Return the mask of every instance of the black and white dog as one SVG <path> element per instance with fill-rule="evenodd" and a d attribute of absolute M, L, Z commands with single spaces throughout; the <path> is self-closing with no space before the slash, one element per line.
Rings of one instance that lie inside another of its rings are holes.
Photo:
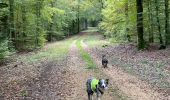
<path fill-rule="evenodd" d="M 98 79 L 100 80 L 93 78 L 89 78 L 86 83 L 87 88 L 88 100 L 92 100 L 92 96 L 95 92 L 97 95 L 97 100 L 100 100 L 100 95 L 101 97 L 104 93 L 104 91 L 108 86 L 109 79 Z"/>
<path fill-rule="evenodd" d="M 102 64 L 104 68 L 107 68 L 108 60 L 107 61 L 106 55 L 102 55 Z"/>

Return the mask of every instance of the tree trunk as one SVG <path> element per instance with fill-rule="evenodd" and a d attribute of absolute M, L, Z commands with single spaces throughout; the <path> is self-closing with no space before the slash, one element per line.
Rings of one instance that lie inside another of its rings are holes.
<path fill-rule="evenodd" d="M 147 1 L 148 5 L 148 17 L 149 21 L 148 19 L 149 23 L 148 25 L 149 35 L 149 43 L 153 43 L 154 42 L 153 29 L 153 20 L 151 8 L 151 1 L 149 0 Z"/>
<path fill-rule="evenodd" d="M 9 0 L 9 9 L 10 13 L 9 20 L 9 39 L 12 40 L 12 35 L 14 32 L 14 0 Z"/>
<path fill-rule="evenodd" d="M 77 15 L 77 27 L 78 25 L 77 30 L 78 32 L 77 33 L 81 32 L 80 31 L 80 15 L 79 17 L 80 11 L 80 0 L 78 0 L 78 4 Z"/>
<path fill-rule="evenodd" d="M 52 33 L 54 32 L 53 27 L 54 23 L 53 25 L 54 16 L 54 15 L 51 17 L 52 21 L 49 26 L 49 33 L 50 31 L 49 36 L 50 34 L 49 38 L 49 41 L 52 42 Z M 54 1 L 51 1 L 50 5 L 51 3 L 51 7 L 54 7 Z"/>
<path fill-rule="evenodd" d="M 161 29 L 159 17 L 159 7 L 158 0 L 155 0 L 156 10 L 156 15 L 157 21 L 157 25 L 159 33 L 159 36 L 160 44 L 163 45 L 163 41 L 161 31 Z"/>
<path fill-rule="evenodd" d="M 165 0 L 165 33 L 166 43 L 164 44 L 169 45 L 170 45 L 170 38 L 169 27 L 170 29 L 169 22 L 169 0 Z"/>
<path fill-rule="evenodd" d="M 145 45 L 143 35 L 143 9 L 142 0 L 136 0 L 137 12 L 137 25 L 138 39 L 138 49 L 140 50 L 145 48 Z"/>
<path fill-rule="evenodd" d="M 86 17 L 85 19 L 85 29 L 89 28 L 88 27 L 88 22 Z"/>
<path fill-rule="evenodd" d="M 75 31 L 75 24 L 74 20 L 72 20 L 72 24 L 71 29 L 72 34 L 73 34 L 77 33 Z"/>
<path fill-rule="evenodd" d="M 21 44 L 21 47 L 18 48 L 23 48 L 25 43 L 24 44 L 25 41 L 24 40 L 25 36 L 24 38 L 25 34 L 26 28 L 26 9 L 25 5 L 20 6 L 22 7 L 22 30 L 21 34 L 22 34 L 20 38 L 21 42 L 18 44 Z"/>
<path fill-rule="evenodd" d="M 37 20 L 36 24 L 37 22 L 35 37 L 36 35 L 35 40 L 35 47 L 36 49 L 39 45 L 39 41 L 38 37 L 39 39 L 40 26 L 40 21 L 41 11 L 40 13 L 41 7 L 41 3 L 42 1 L 41 0 L 37 0 L 36 5 L 36 18 L 37 16 L 36 20 L 37 18 L 36 22 Z"/>
<path fill-rule="evenodd" d="M 129 22 L 128 18 L 129 19 L 128 9 L 129 10 L 128 4 L 128 0 L 127 0 L 125 6 L 125 12 L 126 24 L 125 22 L 126 26 L 125 24 L 126 28 L 125 31 L 126 37 L 129 43 L 131 41 L 129 33 L 129 27 L 128 29 Z"/>
<path fill-rule="evenodd" d="M 80 14 L 79 10 L 80 8 L 78 4 L 78 12 L 77 19 L 77 23 L 78 29 L 77 27 L 78 30 L 76 31 L 80 32 L 80 21 L 79 12 Z"/>

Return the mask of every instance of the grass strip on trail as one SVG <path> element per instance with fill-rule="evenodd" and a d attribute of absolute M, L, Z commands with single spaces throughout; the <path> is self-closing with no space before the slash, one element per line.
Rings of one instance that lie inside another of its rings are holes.
<path fill-rule="evenodd" d="M 78 39 L 76 43 L 77 46 L 80 51 L 80 54 L 82 58 L 86 63 L 87 68 L 90 69 L 96 69 L 97 67 L 95 63 L 94 63 L 92 58 L 90 56 L 83 48 L 81 45 L 81 39 Z"/>
<path fill-rule="evenodd" d="M 48 44 L 43 49 L 38 52 L 34 52 L 29 54 L 29 55 L 20 56 L 18 59 L 22 59 L 24 61 L 29 62 L 33 62 L 40 61 L 47 58 L 48 59 L 56 59 L 60 57 L 60 58 L 66 55 L 67 55 L 68 51 L 69 51 L 69 47 L 74 39 L 78 37 L 71 37 L 71 38 L 57 42 Z"/>

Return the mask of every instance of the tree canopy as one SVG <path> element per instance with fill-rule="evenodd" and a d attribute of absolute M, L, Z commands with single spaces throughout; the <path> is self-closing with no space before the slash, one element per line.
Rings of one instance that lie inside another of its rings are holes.
<path fill-rule="evenodd" d="M 79 33 L 81 31 L 87 29 L 88 26 L 98 27 L 102 33 L 113 41 L 126 42 L 133 42 L 138 43 L 138 48 L 141 49 L 146 48 L 148 44 L 155 42 L 160 44 L 161 46 L 165 46 L 170 44 L 169 21 L 169 0 L 106 0 L 1 0 L 0 3 L 0 58 L 2 58 L 10 52 L 14 50 L 20 51 L 25 50 L 31 50 L 43 47 L 46 42 L 54 41 L 63 39 L 73 34 Z"/>

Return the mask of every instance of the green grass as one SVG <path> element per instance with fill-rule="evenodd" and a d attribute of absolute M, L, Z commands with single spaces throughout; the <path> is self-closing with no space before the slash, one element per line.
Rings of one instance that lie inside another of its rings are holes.
<path fill-rule="evenodd" d="M 83 32 L 91 33 L 92 32 L 97 32 L 98 30 L 98 28 L 96 27 L 88 27 L 88 30 L 82 31 Z"/>
<path fill-rule="evenodd" d="M 28 96 L 28 92 L 25 90 L 24 90 L 20 92 L 20 96 L 24 97 Z"/>
<path fill-rule="evenodd" d="M 82 58 L 86 63 L 87 68 L 90 69 L 96 69 L 97 67 L 95 63 L 94 63 L 92 58 L 90 56 L 83 48 L 81 45 L 81 41 L 80 43 L 81 39 L 78 39 L 76 43 L 76 44 L 80 51 L 80 54 Z"/>
<path fill-rule="evenodd" d="M 87 30 L 87 33 L 84 33 L 87 35 L 83 36 L 85 38 L 83 38 L 85 43 L 90 47 L 99 46 L 106 44 L 110 44 L 110 42 L 108 41 L 103 40 L 102 34 L 101 36 L 100 33 L 96 33 L 96 31 L 94 30 Z M 88 33 L 88 31 L 89 31 L 89 32 Z"/>
<path fill-rule="evenodd" d="M 102 38 L 101 35 L 94 35 L 97 33 L 92 33 L 88 35 L 85 40 L 86 44 L 90 47 L 96 46 L 97 45 L 101 45 L 105 43 L 102 43 L 101 38 Z"/>
<path fill-rule="evenodd" d="M 54 43 L 53 43 L 47 47 L 45 47 L 41 50 L 35 53 L 32 53 L 29 55 L 20 56 L 18 59 L 22 59 L 24 61 L 29 62 L 33 62 L 40 61 L 44 59 L 56 59 L 60 57 L 60 58 L 66 55 L 67 55 L 68 51 L 69 51 L 69 47 L 72 42 L 76 37 L 72 37 L 72 38 L 65 40 Z"/>
<path fill-rule="evenodd" d="M 146 59 L 144 59 L 140 62 L 143 64 L 148 64 L 150 62 Z"/>
<path fill-rule="evenodd" d="M 67 54 L 68 50 L 67 46 L 65 45 L 66 46 L 58 45 L 57 47 L 46 49 L 48 50 L 44 50 L 30 56 L 28 56 L 24 59 L 30 62 L 34 62 L 42 59 L 48 57 L 48 59 L 51 59 L 56 58 L 60 56 L 60 57 L 64 55 L 65 54 Z"/>

